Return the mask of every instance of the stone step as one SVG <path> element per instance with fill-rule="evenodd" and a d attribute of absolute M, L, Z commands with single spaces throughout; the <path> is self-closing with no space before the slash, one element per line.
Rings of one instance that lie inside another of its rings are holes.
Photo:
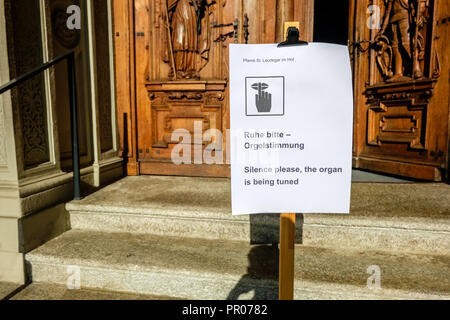
<path fill-rule="evenodd" d="M 53 283 L 66 285 L 74 269 L 79 268 L 82 288 L 87 288 L 131 293 L 192 299 L 276 299 L 278 294 L 278 250 L 276 246 L 251 245 L 243 241 L 217 240 L 167 237 L 144 234 L 116 233 L 76 230 L 72 230 L 25 255 L 29 274 L 33 282 Z M 295 266 L 295 299 L 450 299 L 450 257 L 441 255 L 400 253 L 343 249 L 320 248 L 298 245 L 296 249 Z M 371 266 L 378 266 L 381 271 L 381 289 L 371 290 L 367 288 L 367 269 Z"/>
<path fill-rule="evenodd" d="M 0 300 L 6 299 L 7 298 L 11 295 L 13 295 L 15 291 L 19 290 L 21 286 L 20 284 L 13 283 L 0 281 Z"/>
<path fill-rule="evenodd" d="M 93 289 L 86 289 L 72 290 L 67 288 L 67 285 L 63 285 L 50 283 L 41 283 L 37 282 L 31 284 L 10 298 L 10 300 L 30 300 L 34 301 L 41 300 L 86 300 L 90 301 L 95 300 L 169 300 L 174 298 L 169 297 L 149 295 L 145 295 L 130 293 L 109 291 Z"/>
<path fill-rule="evenodd" d="M 71 224 L 73 229 L 114 232 L 126 232 L 192 238 L 250 241 L 252 243 L 274 243 L 278 241 L 279 223 L 279 215 L 231 216 L 229 179 L 142 176 L 125 178 L 81 200 L 69 203 L 66 207 L 71 215 Z M 368 250 L 386 250 L 450 254 L 450 186 L 443 184 L 414 184 L 354 183 L 352 187 L 351 215 L 331 215 L 315 214 L 299 215 L 297 221 L 297 242 L 309 246 L 358 248 Z"/>

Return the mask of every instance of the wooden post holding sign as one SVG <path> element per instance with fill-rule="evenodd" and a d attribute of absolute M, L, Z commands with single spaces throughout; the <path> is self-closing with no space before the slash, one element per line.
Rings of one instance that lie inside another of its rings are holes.
<path fill-rule="evenodd" d="M 280 224 L 279 271 L 279 300 L 294 300 L 294 279 L 295 257 L 295 237 L 296 213 L 282 213 L 280 217 Z M 300 23 L 298 22 L 285 22 L 284 27 L 285 43 L 288 43 L 288 29 L 293 27 L 299 29 Z M 299 39 L 297 36 L 297 42 Z"/>
<path fill-rule="evenodd" d="M 349 213 L 352 163 L 353 95 L 349 52 L 346 46 L 332 44 L 310 43 L 299 41 L 298 23 L 286 23 L 287 35 L 286 41 L 277 45 L 270 44 L 230 45 L 230 116 L 232 211 L 234 215 L 281 213 L 280 224 L 279 300 L 289 300 L 294 299 L 295 213 Z"/>
<path fill-rule="evenodd" d="M 294 265 L 295 255 L 295 235 L 296 213 L 282 213 L 280 219 L 280 238 L 279 271 L 279 300 L 293 300 L 294 296 Z"/>

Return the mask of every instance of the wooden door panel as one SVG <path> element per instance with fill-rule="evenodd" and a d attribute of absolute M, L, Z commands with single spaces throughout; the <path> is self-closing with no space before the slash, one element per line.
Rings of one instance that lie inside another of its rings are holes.
<path fill-rule="evenodd" d="M 208 93 L 191 92 L 189 93 L 182 91 L 186 84 L 179 84 L 182 89 L 175 89 L 168 94 L 166 91 L 160 91 L 151 84 L 148 89 L 151 93 L 151 112 L 152 126 L 153 130 L 151 143 L 152 153 L 143 158 L 170 160 L 172 149 L 181 141 L 172 137 L 173 132 L 177 130 L 184 130 L 189 132 L 191 138 L 188 142 L 182 139 L 181 143 L 187 143 L 195 145 L 203 145 L 203 150 L 207 143 L 214 142 L 214 134 L 211 138 L 211 129 L 221 130 L 224 126 L 223 120 L 225 93 L 224 95 L 225 82 L 222 82 L 219 90 L 214 91 L 205 89 Z M 195 136 L 196 128 L 201 133 L 204 139 L 198 139 L 200 135 Z M 217 151 L 224 151 L 220 144 L 218 144 Z"/>
<path fill-rule="evenodd" d="M 449 114 L 448 93 L 443 87 L 448 87 L 448 79 L 441 76 L 443 70 L 448 70 L 449 66 L 442 63 L 445 52 L 442 41 L 448 40 L 448 25 L 439 24 L 440 17 L 449 7 L 442 1 L 411 0 L 373 1 L 351 1 L 351 46 L 355 91 L 355 132 L 354 163 L 355 167 L 420 179 L 439 181 L 443 179 L 445 171 L 448 141 L 448 124 Z M 380 24 L 370 26 L 369 5 L 379 6 Z"/>
<path fill-rule="evenodd" d="M 235 15 L 234 1 L 217 0 L 213 1 L 196 1 L 198 11 L 191 0 L 168 1 L 164 0 L 135 0 L 136 71 L 138 155 L 140 167 L 140 174 L 167 174 L 172 170 L 173 175 L 207 175 L 228 176 L 229 167 L 224 164 L 217 164 L 206 170 L 202 167 L 194 168 L 199 165 L 198 160 L 205 147 L 212 142 L 206 134 L 203 140 L 194 140 L 194 126 L 201 128 L 202 135 L 212 129 L 225 133 L 228 126 L 227 71 L 227 44 L 235 40 L 232 36 L 220 37 L 233 32 L 233 25 L 215 28 L 214 25 L 221 25 L 233 23 Z M 180 141 L 171 135 L 178 130 L 184 130 L 190 133 L 190 144 L 192 144 L 192 165 L 174 165 L 171 160 L 172 150 Z M 224 141 L 220 141 L 215 149 L 223 154 L 221 159 L 226 159 Z M 182 13 L 190 16 L 188 20 L 181 19 Z M 193 14 L 199 12 L 198 17 Z"/>
<path fill-rule="evenodd" d="M 230 118 L 228 102 L 229 91 L 228 82 L 228 43 L 273 43 L 284 36 L 276 34 L 277 26 L 288 20 L 300 20 L 301 38 L 311 42 L 314 0 L 114 0 L 116 81 L 119 132 L 123 156 L 127 159 L 128 175 L 151 174 L 212 176 L 229 176 L 229 165 L 206 165 L 194 160 L 212 140 L 217 144 L 216 150 L 226 160 L 228 146 L 225 138 L 220 144 L 219 137 L 205 137 L 205 141 L 191 141 L 192 164 L 174 165 L 171 160 L 172 149 L 179 143 L 171 136 L 176 129 L 183 129 L 192 134 L 196 121 L 201 124 L 203 131 L 214 129 L 220 130 L 224 139 Z M 184 30 L 178 38 L 172 35 L 180 29 Z M 290 13 L 276 8 L 291 8 Z M 181 18 L 185 13 L 190 17 L 185 21 Z"/>

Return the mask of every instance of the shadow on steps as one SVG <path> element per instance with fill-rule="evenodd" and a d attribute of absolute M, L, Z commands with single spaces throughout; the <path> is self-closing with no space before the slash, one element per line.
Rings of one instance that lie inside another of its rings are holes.
<path fill-rule="evenodd" d="M 278 300 L 278 285 L 274 285 L 278 281 L 279 269 L 279 251 L 277 243 L 272 245 L 261 245 L 253 247 L 248 254 L 248 264 L 247 273 L 241 278 L 237 284 L 229 294 L 226 300 L 237 300 L 241 299 L 252 300 Z M 257 285 L 261 279 L 269 279 L 275 282 L 263 286 Z"/>

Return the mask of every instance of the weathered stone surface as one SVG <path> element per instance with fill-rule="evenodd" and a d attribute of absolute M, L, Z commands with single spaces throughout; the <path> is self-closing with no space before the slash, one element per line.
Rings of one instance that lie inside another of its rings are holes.
<path fill-rule="evenodd" d="M 379 182 L 386 183 L 406 183 L 411 182 L 411 179 L 403 177 L 388 176 L 388 175 L 371 172 L 365 170 L 353 168 L 352 173 L 352 182 L 368 182 L 381 183 Z"/>
<path fill-rule="evenodd" d="M 71 215 L 72 228 L 99 231 L 144 233 L 158 235 L 213 239 L 224 239 L 250 241 L 254 243 L 270 243 L 278 241 L 279 220 L 278 215 L 252 216 L 232 216 L 230 205 L 230 187 L 228 179 L 141 176 L 125 178 L 80 201 L 68 203 L 67 208 Z M 369 250 L 393 250 L 419 252 L 450 253 L 450 186 L 443 184 L 416 184 L 354 183 L 352 189 L 351 215 L 336 215 L 310 214 L 297 217 L 297 243 L 314 246 L 359 248 Z"/>
<path fill-rule="evenodd" d="M 21 245 L 20 252 L 28 252 L 70 229 L 69 213 L 64 209 L 64 204 L 61 204 L 54 207 L 41 211 L 36 215 L 29 215 L 21 219 L 19 223 L 21 231 Z"/>
<path fill-rule="evenodd" d="M 246 242 L 166 237 L 142 234 L 112 233 L 72 230 L 26 255 L 33 281 L 67 284 L 67 266 L 78 266 L 81 271 L 81 286 L 87 288 L 198 299 L 250 298 L 277 299 L 278 250 L 276 246 L 251 246 Z M 372 299 L 411 298 L 450 298 L 450 257 L 430 254 L 410 254 L 342 249 L 332 249 L 297 246 L 295 263 L 296 269 L 296 298 L 352 299 L 357 298 Z M 367 268 L 374 264 L 381 268 L 381 290 L 373 292 L 367 288 Z"/>
<path fill-rule="evenodd" d="M 0 251 L 0 281 L 6 282 L 10 282 L 20 284 L 25 284 L 25 278 L 24 255 L 21 253 Z"/>
<path fill-rule="evenodd" d="M 69 203 L 66 207 L 70 213 L 72 230 L 26 255 L 28 271 L 33 281 L 66 285 L 69 276 L 68 267 L 78 266 L 81 272 L 81 284 L 83 288 L 191 299 L 276 299 L 278 295 L 278 250 L 276 245 L 251 245 L 250 243 L 274 243 L 278 241 L 279 215 L 231 216 L 229 179 L 219 179 L 147 176 L 125 178 L 79 201 Z M 353 183 L 351 215 L 297 215 L 297 242 L 296 253 L 295 298 L 300 299 L 450 299 L 450 222 L 450 187 L 443 184 L 415 184 Z M 381 289 L 373 291 L 367 288 L 368 266 L 379 266 L 381 270 Z M 49 290 L 48 296 L 65 296 Z"/>
<path fill-rule="evenodd" d="M 0 282 L 0 300 L 4 299 L 6 297 L 11 294 L 20 287 L 20 285 L 15 283 L 4 282 Z"/>
<path fill-rule="evenodd" d="M 137 177 L 127 177 L 93 194 L 78 202 L 73 202 L 67 206 L 69 210 L 76 204 L 77 208 L 83 207 L 86 211 L 97 208 L 102 208 L 109 212 L 150 213 L 155 209 L 169 213 L 184 211 L 196 212 L 199 218 L 212 211 L 219 217 L 230 214 L 231 208 L 230 180 L 217 178 L 162 177 L 157 176 L 141 176 Z M 405 217 L 450 219 L 450 185 L 434 183 L 353 183 L 352 188 L 351 216 Z"/>
<path fill-rule="evenodd" d="M 0 251 L 17 252 L 19 251 L 19 234 L 18 219 L 14 218 L 8 218 L 0 217 Z"/>
<path fill-rule="evenodd" d="M 33 283 L 12 297 L 11 300 L 163 300 L 174 299 L 169 297 L 146 295 L 118 292 L 107 291 L 91 289 L 69 290 L 67 286 L 47 283 Z"/>

